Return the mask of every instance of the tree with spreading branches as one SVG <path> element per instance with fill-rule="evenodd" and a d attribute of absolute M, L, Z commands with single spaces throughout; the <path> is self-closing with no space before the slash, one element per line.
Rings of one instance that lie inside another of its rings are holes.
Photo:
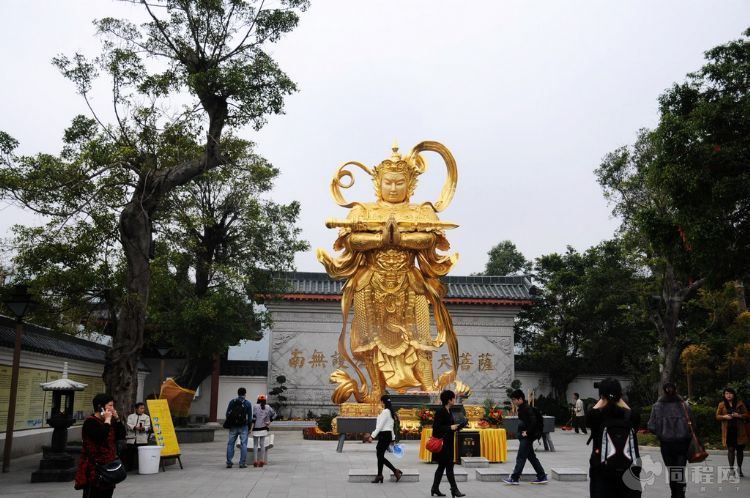
<path fill-rule="evenodd" d="M 80 234 L 93 234 L 92 225 L 103 225 L 113 231 L 123 254 L 124 291 L 118 300 L 115 325 L 104 371 L 105 384 L 120 406 L 128 406 L 135 398 L 137 360 L 143 347 L 147 308 L 150 293 L 155 221 L 172 193 L 208 171 L 240 162 L 236 147 L 227 146 L 229 132 L 247 126 L 260 129 L 270 114 L 282 113 L 284 98 L 297 88 L 264 49 L 297 26 L 300 12 L 307 8 L 308 0 L 279 0 L 272 6 L 263 1 L 239 0 L 143 0 L 136 3 L 150 19 L 140 26 L 123 19 L 104 18 L 94 23 L 103 42 L 100 54 L 91 60 L 82 54 L 56 57 L 53 62 L 74 85 L 90 109 L 90 116 L 77 116 L 65 132 L 63 148 L 59 155 L 41 154 L 23 156 L 15 153 L 18 143 L 8 134 L 0 133 L 0 195 L 44 216 L 47 223 L 40 238 L 78 243 Z M 105 79 L 113 97 L 110 122 L 93 105 L 91 94 L 96 82 Z M 53 262 L 65 269 L 67 260 Z"/>

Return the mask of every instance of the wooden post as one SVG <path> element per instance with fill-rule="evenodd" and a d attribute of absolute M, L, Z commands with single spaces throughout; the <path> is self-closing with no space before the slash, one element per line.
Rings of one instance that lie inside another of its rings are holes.
<path fill-rule="evenodd" d="M 215 353 L 211 378 L 211 390 L 210 405 L 209 422 L 217 422 L 218 408 L 219 383 L 221 359 L 219 355 Z"/>
<path fill-rule="evenodd" d="M 15 416 L 17 393 L 21 347 L 23 331 L 23 326 L 22 322 L 19 318 L 16 323 L 15 334 L 15 340 L 12 364 L 12 369 L 6 431 L 6 435 L 4 447 L 2 471 L 4 473 L 9 472 Z"/>

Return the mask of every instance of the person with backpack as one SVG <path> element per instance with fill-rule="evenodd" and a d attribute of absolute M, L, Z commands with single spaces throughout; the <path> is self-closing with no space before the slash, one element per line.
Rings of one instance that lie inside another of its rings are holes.
<path fill-rule="evenodd" d="M 587 413 L 587 424 L 591 429 L 590 441 L 594 443 L 590 459 L 589 480 L 591 498 L 632 498 L 641 497 L 642 491 L 640 480 L 640 460 L 635 429 L 638 425 L 639 419 L 636 413 L 632 411 L 622 398 L 622 387 L 617 379 L 607 378 L 599 383 L 599 400 Z"/>
<path fill-rule="evenodd" d="M 385 457 L 385 453 L 389 446 L 396 439 L 395 428 L 398 417 L 395 411 L 392 407 L 392 403 L 389 394 L 384 394 L 380 399 L 383 405 L 383 409 L 377 418 L 375 431 L 367 438 L 371 443 L 375 437 L 378 441 L 376 448 L 377 462 L 378 473 L 372 483 L 383 483 L 383 467 L 385 466 L 389 468 L 395 477 L 397 482 L 402 478 L 402 471 L 394 467 Z"/>
<path fill-rule="evenodd" d="M 237 392 L 238 396 L 230 401 L 227 408 L 224 427 L 229 429 L 226 458 L 226 468 L 232 468 L 235 448 L 235 443 L 238 437 L 240 438 L 240 455 L 239 468 L 243 469 L 246 468 L 247 449 L 249 426 L 252 420 L 253 412 L 251 403 L 245 399 L 246 391 L 245 387 L 240 387 Z"/>
<path fill-rule="evenodd" d="M 692 438 L 689 418 L 690 408 L 677 393 L 675 383 L 668 382 L 663 385 L 664 395 L 659 398 L 652 408 L 647 427 L 660 440 L 661 454 L 665 465 L 669 467 L 669 484 L 672 498 L 684 498 L 686 489 L 685 469 L 687 462 L 689 446 Z"/>
<path fill-rule="evenodd" d="M 526 401 L 523 391 L 516 389 L 511 395 L 511 402 L 516 406 L 519 420 L 518 432 L 519 446 L 515 466 L 512 474 L 502 481 L 508 485 L 519 485 L 522 472 L 527 460 L 531 463 L 536 473 L 536 478 L 531 484 L 548 484 L 548 478 L 545 471 L 535 453 L 533 443 L 543 435 L 543 417 L 540 411 L 535 407 L 530 406 Z"/>
<path fill-rule="evenodd" d="M 253 407 L 252 414 L 253 460 L 254 458 L 253 467 L 262 467 L 267 464 L 266 449 L 266 438 L 269 433 L 270 425 L 276 416 L 275 411 L 269 406 L 267 406 L 267 400 L 265 394 L 260 394 L 257 398 L 257 404 Z"/>

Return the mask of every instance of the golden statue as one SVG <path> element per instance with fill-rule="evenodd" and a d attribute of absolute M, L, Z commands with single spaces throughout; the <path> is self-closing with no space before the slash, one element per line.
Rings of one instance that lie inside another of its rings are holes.
<path fill-rule="evenodd" d="M 358 402 L 376 402 L 387 388 L 403 393 L 412 388 L 423 391 L 437 391 L 454 382 L 457 392 L 468 393 L 469 389 L 457 378 L 458 344 L 450 315 L 442 301 L 445 290 L 439 278 L 447 274 L 458 258 L 458 254 L 442 255 L 435 250 L 447 251 L 450 247 L 444 231 L 458 225 L 440 221 L 436 214 L 448 206 L 455 192 L 457 177 L 456 163 L 450 151 L 439 143 L 427 141 L 417 144 L 404 159 L 394 144 L 392 156 L 371 169 L 359 162 L 351 161 L 341 165 L 331 184 L 331 192 L 337 204 L 350 209 L 346 220 L 328 220 L 327 227 L 341 229 L 333 249 L 343 252 L 336 258 L 319 248 L 316 255 L 333 279 L 347 279 L 342 296 L 342 328 L 338 343 L 338 355 L 356 372 L 358 382 L 342 367 L 330 376 L 331 382 L 339 384 L 331 398 L 334 403 L 341 404 L 353 395 Z M 438 202 L 415 204 L 409 202 L 417 183 L 417 177 L 427 169 L 427 161 L 419 154 L 424 151 L 438 152 L 445 162 L 448 174 Z M 346 168 L 351 165 L 359 167 L 372 177 L 377 198 L 375 203 L 346 202 L 340 190 L 354 185 L 354 176 Z M 434 380 L 432 354 L 446 342 L 452 363 L 451 370 Z M 345 342 L 349 311 L 354 310 L 350 334 L 351 357 Z M 430 328 L 430 305 L 433 310 L 437 333 L 433 338 Z M 360 365 L 366 369 L 369 380 L 365 377 Z"/>

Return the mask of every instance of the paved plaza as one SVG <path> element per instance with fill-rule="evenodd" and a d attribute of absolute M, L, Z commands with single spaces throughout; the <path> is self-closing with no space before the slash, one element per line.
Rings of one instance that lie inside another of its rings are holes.
<path fill-rule="evenodd" d="M 390 457 L 396 466 L 405 469 L 418 469 L 420 476 L 420 483 L 348 483 L 348 469 L 375 467 L 375 445 L 347 442 L 342 453 L 336 453 L 334 441 L 304 441 L 300 432 L 276 432 L 276 447 L 269 451 L 270 466 L 259 469 L 225 468 L 224 461 L 226 431 L 217 431 L 215 443 L 182 445 L 184 470 L 169 465 L 166 473 L 151 475 L 130 474 L 125 482 L 117 486 L 115 497 L 256 497 L 260 498 L 329 497 L 428 497 L 435 466 L 417 461 L 418 442 L 405 441 L 406 453 L 402 460 Z M 588 483 L 551 481 L 546 487 L 525 483 L 511 488 L 500 483 L 476 481 L 474 469 L 468 469 L 468 482 L 459 483 L 459 488 L 471 498 L 504 496 L 535 497 L 588 497 Z M 10 474 L 0 474 L 0 496 L 31 497 L 67 497 L 80 496 L 71 483 L 29 484 L 30 473 L 37 467 L 40 455 L 15 459 Z M 556 453 L 539 452 L 540 459 L 548 473 L 555 467 L 575 467 L 586 469 L 590 447 L 585 446 L 586 436 L 560 431 L 553 433 Z M 750 479 L 745 478 L 739 484 L 715 483 L 719 479 L 718 470 L 694 472 L 713 484 L 689 484 L 688 497 L 746 497 L 750 492 Z M 664 497 L 670 495 L 660 468 L 661 460 L 658 450 L 644 449 L 643 455 L 655 473 L 654 484 L 645 487 L 644 497 Z M 516 454 L 517 441 L 509 441 L 509 462 L 491 466 L 510 470 Z M 702 466 L 726 465 L 724 454 L 714 454 Z M 448 484 L 444 481 L 440 488 L 450 496 Z"/>

